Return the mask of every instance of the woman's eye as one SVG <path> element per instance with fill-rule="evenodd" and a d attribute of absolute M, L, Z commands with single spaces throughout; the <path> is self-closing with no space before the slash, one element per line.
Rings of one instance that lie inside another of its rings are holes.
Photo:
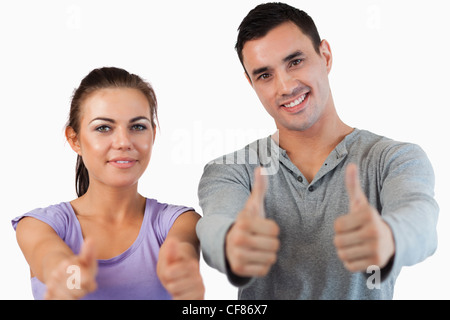
<path fill-rule="evenodd" d="M 131 129 L 137 131 L 142 131 L 147 129 L 148 128 L 144 125 L 140 124 L 136 124 L 134 125 L 133 125 Z"/>
<path fill-rule="evenodd" d="M 108 126 L 104 125 L 97 127 L 95 130 L 99 132 L 108 132 L 112 129 Z"/>

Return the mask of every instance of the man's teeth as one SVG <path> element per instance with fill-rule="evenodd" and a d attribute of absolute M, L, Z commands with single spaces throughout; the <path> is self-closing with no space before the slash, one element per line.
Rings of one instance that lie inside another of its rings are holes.
<path fill-rule="evenodd" d="M 288 108 L 291 108 L 298 105 L 303 102 L 306 96 L 306 94 L 305 94 L 298 99 L 294 101 L 289 104 L 285 105 L 284 106 Z"/>
<path fill-rule="evenodd" d="M 132 161 L 115 161 L 118 163 L 129 163 Z"/>

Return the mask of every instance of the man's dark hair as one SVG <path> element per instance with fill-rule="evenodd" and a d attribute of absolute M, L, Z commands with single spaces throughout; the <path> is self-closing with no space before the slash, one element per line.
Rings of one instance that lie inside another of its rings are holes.
<path fill-rule="evenodd" d="M 302 32 L 311 39 L 316 52 L 320 54 L 320 46 L 321 40 L 313 19 L 305 12 L 286 4 L 277 2 L 261 4 L 250 11 L 241 23 L 238 29 L 238 36 L 235 48 L 237 52 L 242 65 L 244 66 L 243 61 L 243 56 L 242 51 L 244 46 L 247 41 L 258 39 L 265 36 L 270 31 L 276 27 L 286 22 L 292 22 L 299 27 Z"/>

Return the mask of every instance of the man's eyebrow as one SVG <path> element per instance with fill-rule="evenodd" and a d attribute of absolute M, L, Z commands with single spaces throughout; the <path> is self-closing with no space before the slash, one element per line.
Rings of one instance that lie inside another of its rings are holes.
<path fill-rule="evenodd" d="M 298 50 L 291 54 L 290 54 L 283 59 L 282 61 L 284 62 L 288 62 L 293 59 L 296 58 L 304 56 L 304 54 L 302 51 Z M 269 67 L 265 66 L 267 67 L 263 67 L 253 70 L 252 73 L 253 76 L 257 76 L 257 75 L 268 71 L 269 69 Z"/>
<path fill-rule="evenodd" d="M 253 70 L 252 74 L 253 76 L 257 76 L 257 75 L 268 71 L 270 69 L 267 67 L 264 67 L 260 68 Z"/>
<path fill-rule="evenodd" d="M 299 50 L 289 55 L 283 59 L 283 62 L 288 62 L 293 59 L 296 58 L 303 56 L 304 56 L 303 52 Z"/>

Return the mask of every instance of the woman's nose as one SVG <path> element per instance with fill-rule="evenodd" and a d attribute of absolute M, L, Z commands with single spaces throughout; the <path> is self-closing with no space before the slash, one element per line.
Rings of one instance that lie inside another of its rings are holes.
<path fill-rule="evenodd" d="M 131 149 L 132 143 L 131 138 L 129 134 L 127 129 L 118 128 L 115 132 L 113 144 L 114 148 L 118 149 L 127 150 Z"/>

